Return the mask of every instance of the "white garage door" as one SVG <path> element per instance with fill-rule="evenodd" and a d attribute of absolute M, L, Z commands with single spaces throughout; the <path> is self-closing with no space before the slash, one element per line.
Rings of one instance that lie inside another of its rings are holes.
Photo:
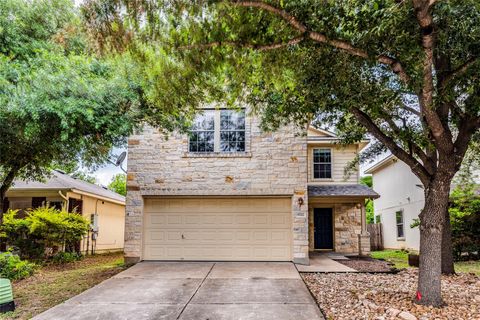
<path fill-rule="evenodd" d="M 206 260 L 287 261 L 291 260 L 292 243 L 291 198 L 158 198 L 145 200 L 144 221 L 144 260 Z"/>

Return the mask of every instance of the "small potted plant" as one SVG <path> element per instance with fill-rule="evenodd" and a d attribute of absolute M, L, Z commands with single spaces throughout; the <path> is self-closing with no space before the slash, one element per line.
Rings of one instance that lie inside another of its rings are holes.
<path fill-rule="evenodd" d="M 419 267 L 419 254 L 415 253 L 408 253 L 408 262 L 409 266 L 418 267 Z"/>

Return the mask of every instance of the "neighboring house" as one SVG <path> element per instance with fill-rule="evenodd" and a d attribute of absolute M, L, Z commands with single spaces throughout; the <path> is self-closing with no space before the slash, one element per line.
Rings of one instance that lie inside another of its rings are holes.
<path fill-rule="evenodd" d="M 374 200 L 374 206 L 375 222 L 382 222 L 383 234 L 383 244 L 385 248 L 394 249 L 408 249 L 419 250 L 420 242 L 420 234 L 418 226 L 413 228 L 409 227 L 418 218 L 420 213 L 424 206 L 424 191 L 422 183 L 411 171 L 410 167 L 392 155 L 390 155 L 375 164 L 364 172 L 367 174 L 372 174 L 373 188 L 381 197 Z"/>
<path fill-rule="evenodd" d="M 80 213 L 92 223 L 92 229 L 97 230 L 96 239 L 93 243 L 95 252 L 100 252 L 122 250 L 124 245 L 125 201 L 124 197 L 103 187 L 80 180 L 58 171 L 54 170 L 51 175 L 44 182 L 16 180 L 7 193 L 4 208 L 17 209 L 21 210 L 40 207 L 47 204 L 59 209 L 66 208 L 70 212 Z M 81 250 L 86 251 L 88 242 L 91 251 L 92 239 L 85 237 L 80 246 Z"/>
<path fill-rule="evenodd" d="M 379 196 L 372 190 L 360 184 L 358 172 L 344 178 L 344 168 L 366 144 L 366 141 L 344 147 L 338 145 L 339 139 L 331 132 L 311 128 L 307 132 L 297 132 L 291 127 L 284 127 L 272 133 L 261 132 L 259 118 L 251 116 L 246 110 L 207 109 L 197 118 L 189 135 L 175 133 L 166 138 L 163 133 L 150 127 L 130 137 L 127 182 L 127 206 L 125 251 L 126 263 L 134 263 L 141 260 L 205 260 L 290 261 L 309 264 L 309 252 L 316 250 L 327 250 L 350 254 L 368 254 L 370 245 L 366 226 L 364 204 L 366 198 Z"/>

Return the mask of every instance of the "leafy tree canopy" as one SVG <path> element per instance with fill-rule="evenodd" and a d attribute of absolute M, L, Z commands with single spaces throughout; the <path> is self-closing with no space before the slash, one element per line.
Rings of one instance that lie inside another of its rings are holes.
<path fill-rule="evenodd" d="M 119 173 L 121 174 L 117 174 L 113 177 L 112 177 L 111 181 L 108 186 L 108 189 L 124 196 L 126 196 L 126 176 L 127 175 Z"/>
<path fill-rule="evenodd" d="M 49 172 L 50 168 L 75 166 L 79 162 L 88 167 L 104 162 L 113 146 L 123 145 L 135 126 L 142 121 L 152 123 L 163 129 L 181 128 L 188 117 L 188 109 L 157 108 L 154 115 L 150 110 L 150 86 L 156 83 L 155 79 L 147 77 L 142 66 L 136 63 L 128 53 L 116 56 L 99 54 L 85 30 L 81 16 L 71 0 L 34 1 L 20 0 L 6 0 L 0 2 L 0 193 L 1 201 L 14 178 L 39 179 Z"/>
<path fill-rule="evenodd" d="M 262 117 L 264 129 L 274 129 L 281 125 L 293 122 L 304 128 L 306 123 L 312 122 L 329 127 L 334 126 L 346 143 L 358 141 L 368 132 L 376 139 L 364 156 L 375 155 L 388 149 L 417 175 L 425 187 L 426 205 L 421 215 L 421 268 L 419 278 L 420 303 L 441 305 L 440 274 L 441 244 L 451 182 L 480 127 L 480 2 L 473 0 L 438 1 L 434 0 L 351 0 L 251 1 L 235 0 L 213 1 L 89 0 L 83 8 L 89 28 L 103 50 L 128 50 L 134 59 L 148 66 L 150 79 L 158 79 L 159 85 L 151 87 L 152 106 L 159 107 L 184 105 L 197 107 L 204 103 L 221 101 L 230 105 L 249 102 Z"/>
<path fill-rule="evenodd" d="M 166 88 L 161 84 L 152 88 L 155 106 L 177 105 L 180 99 L 186 105 L 198 106 L 207 102 L 251 103 L 262 116 L 265 129 L 272 129 L 292 121 L 302 126 L 312 121 L 322 126 L 335 126 L 338 134 L 347 142 L 358 141 L 368 130 L 378 141 L 364 157 L 393 148 L 403 161 L 415 168 L 414 172 L 425 184 L 436 169 L 435 159 L 430 158 L 427 150 L 453 148 L 452 135 L 469 140 L 480 124 L 479 105 L 480 4 L 475 0 L 440 2 L 433 1 L 426 9 L 423 1 L 363 0 L 345 1 L 151 1 L 92 0 L 85 3 L 84 12 L 95 35 L 103 46 L 118 50 L 131 49 L 136 58 L 160 73 L 155 77 L 166 78 L 171 95 L 165 96 Z M 424 43 L 431 40 L 433 27 L 435 34 L 428 70 L 424 63 Z M 427 112 L 426 104 L 443 105 L 436 113 Z M 465 151 L 458 140 L 459 161 Z M 426 82 L 431 83 L 429 90 L 425 89 Z M 164 72 L 168 64 L 172 69 Z"/>

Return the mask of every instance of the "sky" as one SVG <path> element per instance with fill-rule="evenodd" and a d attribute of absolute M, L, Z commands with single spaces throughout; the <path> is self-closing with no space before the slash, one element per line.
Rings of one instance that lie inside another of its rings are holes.
<path fill-rule="evenodd" d="M 85 168 L 81 171 L 85 171 L 88 174 L 96 178 L 96 183 L 101 185 L 106 186 L 110 183 L 113 176 L 120 173 L 125 173 L 121 169 L 112 164 L 109 163 L 92 172 Z M 115 148 L 112 153 L 113 155 L 118 156 L 122 152 L 127 150 L 125 149 Z M 127 167 L 128 156 L 123 163 L 122 168 L 126 169 Z M 111 157 L 114 158 L 116 157 Z"/>

